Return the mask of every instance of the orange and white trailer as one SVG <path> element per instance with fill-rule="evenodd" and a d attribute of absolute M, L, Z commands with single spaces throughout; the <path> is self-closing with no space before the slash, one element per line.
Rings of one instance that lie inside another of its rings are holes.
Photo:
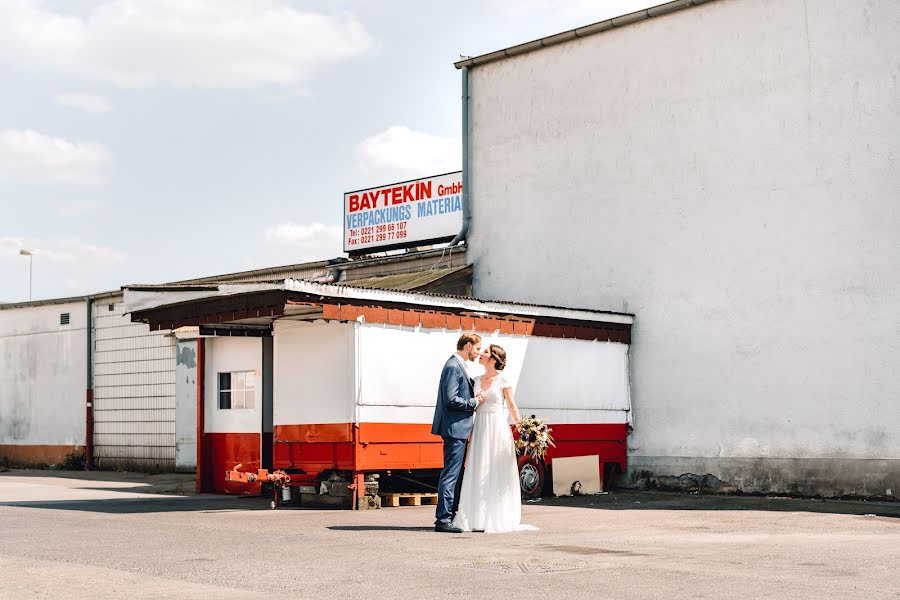
<path fill-rule="evenodd" d="M 504 374 L 512 382 L 521 412 L 547 419 L 556 442 L 543 463 L 523 459 L 520 464 L 524 492 L 538 494 L 554 458 L 596 454 L 601 477 L 626 468 L 626 437 L 632 423 L 629 384 L 629 348 L 633 314 L 536 305 L 288 280 L 269 284 L 126 288 L 126 299 L 134 321 L 146 322 L 155 330 L 198 325 L 200 337 L 198 392 L 198 489 L 205 491 L 258 491 L 260 482 L 277 478 L 277 485 L 304 486 L 307 491 L 318 490 L 321 480 L 336 472 L 345 473 L 356 507 L 365 495 L 366 474 L 401 474 L 405 480 L 417 480 L 442 468 L 442 440 L 430 432 L 440 371 L 462 332 L 473 331 L 506 349 L 509 361 Z"/>

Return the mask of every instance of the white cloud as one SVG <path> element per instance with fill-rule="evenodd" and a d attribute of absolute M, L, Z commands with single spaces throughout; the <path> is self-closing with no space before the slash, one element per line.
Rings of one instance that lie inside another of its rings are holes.
<path fill-rule="evenodd" d="M 127 253 L 108 247 L 91 244 L 73 238 L 53 239 L 30 238 L 20 237 L 0 237 L 0 258 L 8 260 L 21 260 L 20 251 L 24 249 L 33 253 L 35 264 L 39 261 L 53 265 L 70 267 L 74 265 L 81 266 L 85 269 L 100 268 L 115 266 L 123 264 L 128 260 Z"/>
<path fill-rule="evenodd" d="M 308 80 L 314 69 L 371 52 L 376 44 L 359 21 L 352 14 L 322 14 L 295 9 L 288 0 L 210 0 L 189 2 L 180 0 L 108 0 L 95 6 L 85 18 L 55 12 L 35 0 L 8 0 L 0 4 L 0 60 L 35 68 L 44 68 L 127 87 L 166 85 L 181 87 L 242 88 L 263 85 L 296 85 Z"/>
<path fill-rule="evenodd" d="M 42 184 L 62 184 L 99 185 L 105 181 L 105 170 L 112 157 L 104 145 L 95 142 L 73 141 L 50 137 L 32 130 L 0 130 L 0 180 Z"/>
<path fill-rule="evenodd" d="M 363 140 L 355 148 L 361 170 L 366 173 L 378 173 L 390 178 L 400 178 L 410 176 L 426 176 L 461 169 L 461 142 L 459 138 L 437 136 L 413 130 L 404 126 L 392 126 L 384 131 Z"/>
<path fill-rule="evenodd" d="M 97 201 L 90 199 L 78 199 L 66 202 L 58 206 L 55 211 L 57 216 L 66 218 L 82 216 L 94 212 L 100 206 Z"/>
<path fill-rule="evenodd" d="M 129 260 L 127 253 L 114 248 L 92 244 L 73 238 L 51 239 L 47 238 L 13 237 L 0 237 L 0 265 L 5 276 L 0 285 L 0 303 L 28 300 L 29 258 L 19 254 L 24 249 L 33 252 L 32 262 L 33 299 L 74 296 L 117 288 L 124 278 L 122 273 Z M 19 274 L 12 274 L 19 267 Z"/>
<path fill-rule="evenodd" d="M 577 19 L 583 21 L 579 26 L 619 16 L 664 3 L 664 0 L 519 0 L 515 2 L 508 2 L 501 0 L 503 6 L 509 14 L 515 17 L 524 17 L 538 15 L 546 15 L 555 20 L 567 20 Z"/>
<path fill-rule="evenodd" d="M 290 222 L 273 225 L 265 231 L 264 237 L 267 247 L 267 257 L 276 262 L 296 262 L 322 260 L 333 258 L 342 254 L 343 250 L 343 231 L 341 227 L 325 225 L 320 223 L 304 224 L 297 224 Z"/>
<path fill-rule="evenodd" d="M 62 93 L 56 95 L 55 102 L 59 105 L 78 109 L 95 114 L 103 114 L 109 112 L 112 108 L 111 104 L 104 98 L 96 95 L 77 93 Z"/>

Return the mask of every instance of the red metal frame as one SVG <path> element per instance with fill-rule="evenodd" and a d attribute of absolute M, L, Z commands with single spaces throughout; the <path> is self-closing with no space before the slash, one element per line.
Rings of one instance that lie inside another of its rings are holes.
<path fill-rule="evenodd" d="M 361 473 L 366 472 L 407 469 L 440 469 L 443 465 L 442 441 L 431 433 L 431 424 L 361 423 L 358 427 L 348 423 L 341 424 L 277 425 L 274 429 L 273 469 L 302 469 L 307 480 L 327 470 L 353 471 L 358 495 L 363 488 Z M 623 472 L 626 467 L 626 440 L 628 429 L 626 424 L 560 424 L 551 426 L 556 446 L 548 450 L 544 463 L 552 468 L 552 459 L 575 456 L 598 455 L 601 479 L 607 462 L 617 464 Z"/>
<path fill-rule="evenodd" d="M 221 493 L 255 495 L 260 493 L 262 485 L 258 482 L 247 483 L 230 481 L 225 477 L 227 473 L 238 465 L 242 465 L 240 470 L 250 473 L 258 473 L 261 467 L 261 454 L 260 450 L 261 434 L 257 433 L 206 433 L 206 454 L 214 475 L 210 491 Z"/>
<path fill-rule="evenodd" d="M 558 458 L 598 454 L 602 463 L 617 463 L 622 471 L 626 470 L 627 450 L 626 440 L 629 427 L 625 424 L 559 424 L 550 425 L 555 442 L 555 446 L 548 449 L 545 463 L 551 464 L 553 458 Z"/>

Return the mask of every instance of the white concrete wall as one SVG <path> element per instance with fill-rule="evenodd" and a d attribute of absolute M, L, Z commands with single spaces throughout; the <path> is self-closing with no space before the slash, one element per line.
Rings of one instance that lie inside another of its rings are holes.
<path fill-rule="evenodd" d="M 176 373 L 175 446 L 175 470 L 182 472 L 191 472 L 196 469 L 197 445 L 197 340 L 181 340 L 177 341 Z"/>
<path fill-rule="evenodd" d="M 217 337 L 205 339 L 204 417 L 204 431 L 208 433 L 260 433 L 262 429 L 262 347 L 260 338 L 250 337 Z M 255 371 L 256 396 L 253 409 L 218 409 L 218 372 Z"/>
<path fill-rule="evenodd" d="M 86 361 L 87 350 L 85 301 L 57 304 L 0 310 L 0 445 L 58 445 L 83 446 L 85 441 Z M 60 313 L 70 313 L 69 325 L 60 325 Z"/>
<path fill-rule="evenodd" d="M 471 69 L 472 221 L 467 259 L 475 265 L 475 295 L 484 298 L 503 298 L 635 312 L 632 353 L 634 431 L 629 440 L 632 467 L 671 472 L 717 470 L 748 488 L 802 490 L 820 493 L 882 492 L 900 477 L 900 334 L 898 330 L 900 242 L 900 34 L 900 3 L 723 0 Z"/>

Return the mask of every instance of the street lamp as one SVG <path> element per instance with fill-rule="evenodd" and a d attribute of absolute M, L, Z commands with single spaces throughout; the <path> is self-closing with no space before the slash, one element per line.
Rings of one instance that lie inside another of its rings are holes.
<path fill-rule="evenodd" d="M 23 256 L 29 256 L 29 303 L 32 299 L 32 272 L 33 252 L 28 250 L 22 249 L 19 254 Z"/>

